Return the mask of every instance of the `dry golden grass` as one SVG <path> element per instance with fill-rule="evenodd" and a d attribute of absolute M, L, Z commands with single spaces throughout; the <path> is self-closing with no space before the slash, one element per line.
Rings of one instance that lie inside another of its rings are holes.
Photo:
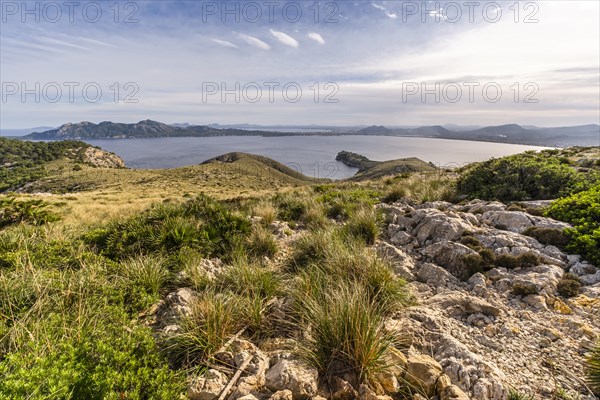
<path fill-rule="evenodd" d="M 147 208 L 156 203 L 177 201 L 203 193 L 218 199 L 246 198 L 267 196 L 275 191 L 308 185 L 310 183 L 291 177 L 262 165 L 254 160 L 241 160 L 231 164 L 217 163 L 172 169 L 155 170 L 105 169 L 85 166 L 79 171 L 74 171 L 71 163 L 62 161 L 51 163 L 47 168 L 50 176 L 28 186 L 27 193 L 19 193 L 17 197 L 41 198 L 52 206 L 52 210 L 60 215 L 64 224 L 70 226 L 90 225 L 116 218 L 126 218 Z"/>

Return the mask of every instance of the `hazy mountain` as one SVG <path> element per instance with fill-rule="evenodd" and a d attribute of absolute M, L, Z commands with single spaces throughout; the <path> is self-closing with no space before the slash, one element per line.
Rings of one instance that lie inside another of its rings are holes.
<path fill-rule="evenodd" d="M 27 135 L 34 132 L 41 132 L 53 129 L 56 127 L 34 127 L 36 128 L 16 129 L 1 129 L 0 132 L 0 136 L 22 136 Z"/>
<path fill-rule="evenodd" d="M 600 126 L 594 124 L 569 127 L 553 127 L 549 128 L 533 127 L 525 127 L 515 124 L 482 127 L 475 129 L 468 127 L 462 130 L 449 129 L 441 125 L 419 127 L 393 128 L 375 125 L 367 127 L 328 127 L 321 130 L 314 126 L 297 127 L 295 131 L 291 126 L 266 127 L 258 125 L 217 125 L 208 126 L 185 124 L 176 124 L 170 125 L 150 120 L 145 120 L 134 124 L 116 123 L 107 121 L 97 124 L 89 122 L 67 123 L 58 128 L 29 134 L 26 139 L 56 140 L 67 139 L 114 139 L 137 138 L 179 137 L 244 136 L 269 136 L 314 135 L 361 135 L 386 136 L 424 137 L 483 141 L 548 146 L 600 146 Z"/>

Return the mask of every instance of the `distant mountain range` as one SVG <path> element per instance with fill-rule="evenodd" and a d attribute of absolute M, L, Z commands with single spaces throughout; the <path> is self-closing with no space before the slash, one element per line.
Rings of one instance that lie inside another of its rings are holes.
<path fill-rule="evenodd" d="M 465 127 L 460 131 L 460 127 L 452 126 L 445 127 L 441 125 L 403 128 L 379 126 L 359 127 L 323 127 L 322 131 L 317 126 L 304 127 L 302 132 L 291 132 L 290 128 L 281 126 L 282 132 L 258 126 L 256 130 L 247 128 L 255 125 L 238 125 L 245 129 L 214 124 L 210 126 L 183 124 L 170 125 L 150 120 L 144 120 L 134 124 L 107 122 L 97 124 L 89 122 L 68 123 L 54 129 L 31 133 L 23 137 L 24 139 L 43 140 L 53 140 L 76 139 L 82 140 L 103 139 L 122 139 L 172 137 L 250 136 L 334 135 L 361 135 L 419 137 L 484 141 L 533 145 L 566 147 L 567 146 L 600 146 L 600 125 L 595 124 L 578 126 L 549 128 L 525 127 L 516 124 L 482 127 Z"/>

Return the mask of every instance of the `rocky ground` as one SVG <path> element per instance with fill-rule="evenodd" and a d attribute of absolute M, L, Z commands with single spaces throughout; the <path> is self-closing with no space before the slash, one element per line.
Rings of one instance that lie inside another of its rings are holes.
<path fill-rule="evenodd" d="M 542 398 L 594 399 L 583 382 L 583 363 L 586 352 L 600 333 L 600 271 L 577 256 L 566 254 L 555 246 L 542 244 L 532 237 L 522 234 L 532 227 L 563 229 L 566 224 L 520 211 L 509 211 L 503 203 L 474 201 L 464 206 L 440 202 L 413 205 L 403 202 L 378 206 L 385 216 L 384 234 L 375 246 L 381 257 L 389 259 L 398 275 L 406 278 L 417 299 L 417 304 L 394 315 L 385 325 L 405 341 L 405 349 L 393 353 L 392 367 L 383 381 L 387 392 L 397 392 L 403 384 L 418 389 L 412 398 L 499 400 L 508 399 L 510 388 Z M 193 400 L 232 399 L 391 399 L 363 386 L 356 388 L 340 378 L 326 388 L 319 385 L 316 371 L 298 358 L 298 343 L 290 338 L 269 339 L 254 344 L 242 335 L 235 337 L 215 355 L 215 362 L 203 376 L 189 378 L 188 397 Z M 189 312 L 189 305 L 197 294 L 193 290 L 185 288 L 172 293 L 155 308 L 153 323 L 158 335 L 165 336 L 177 334 L 179 318 Z M 558 295 L 557 288 L 565 271 L 577 275 L 583 286 L 578 296 L 568 298 Z M 529 262 L 509 268 L 491 267 L 480 256 L 496 257 L 502 254 L 529 255 Z M 282 244 L 284 258 L 286 245 L 303 233 L 284 234 L 290 229 L 283 223 L 273 223 L 272 227 Z M 217 273 L 221 267 L 219 260 L 206 260 L 201 267 L 209 273 Z M 272 306 L 272 314 L 285 305 L 286 299 L 278 299 Z M 465 235 L 472 246 L 463 245 Z"/>

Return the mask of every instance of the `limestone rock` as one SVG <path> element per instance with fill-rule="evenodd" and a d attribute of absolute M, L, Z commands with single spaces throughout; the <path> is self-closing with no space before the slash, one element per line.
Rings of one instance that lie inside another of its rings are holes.
<path fill-rule="evenodd" d="M 468 395 L 458 387 L 454 385 L 449 385 L 439 392 L 440 400 L 470 400 Z"/>
<path fill-rule="evenodd" d="M 287 390 L 278 391 L 273 394 L 269 399 L 272 400 L 293 400 L 293 394 L 291 390 Z"/>
<path fill-rule="evenodd" d="M 439 363 L 429 356 L 418 354 L 413 354 L 408 357 L 407 371 L 405 377 L 408 382 L 416 387 L 420 388 L 430 397 L 434 395 L 436 390 L 436 385 L 438 377 L 442 374 L 442 368 Z"/>
<path fill-rule="evenodd" d="M 212 400 L 217 399 L 227 384 L 228 382 L 227 377 L 222 373 L 216 370 L 210 368 L 203 376 L 195 378 L 189 385 L 187 391 L 187 395 L 190 400 Z"/>
<path fill-rule="evenodd" d="M 460 279 L 466 279 L 470 276 L 464 262 L 465 256 L 471 256 L 475 257 L 479 255 L 473 250 L 459 243 L 447 241 L 443 241 L 427 246 L 421 253 L 428 259 L 434 263 L 444 268 L 454 276 Z"/>
<path fill-rule="evenodd" d="M 311 395 L 316 394 L 318 374 L 316 369 L 296 360 L 281 360 L 268 370 L 265 377 L 265 386 L 270 390 L 274 392 L 289 389 L 293 394 L 294 399 L 303 399 Z"/>

